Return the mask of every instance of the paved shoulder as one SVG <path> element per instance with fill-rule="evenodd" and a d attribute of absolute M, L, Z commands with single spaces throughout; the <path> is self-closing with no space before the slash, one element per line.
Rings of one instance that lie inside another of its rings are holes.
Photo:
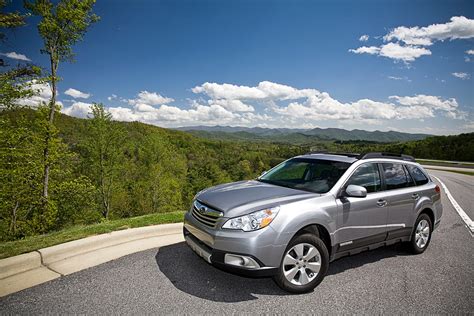
<path fill-rule="evenodd" d="M 439 178 L 447 187 L 454 198 L 470 218 L 472 220 L 474 220 L 474 176 L 444 171 L 432 170 L 428 170 L 428 173 L 433 175 Z"/>

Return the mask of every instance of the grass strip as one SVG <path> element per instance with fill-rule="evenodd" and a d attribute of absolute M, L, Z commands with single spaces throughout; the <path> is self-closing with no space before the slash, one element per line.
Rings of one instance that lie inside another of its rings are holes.
<path fill-rule="evenodd" d="M 33 236 L 29 236 L 19 240 L 4 242 L 0 244 L 0 259 L 9 257 L 51 246 L 95 235 L 131 228 L 141 227 L 160 224 L 183 222 L 185 212 L 179 211 L 180 212 L 158 213 L 135 217 L 106 221 L 97 224 L 73 226 L 62 230 L 42 235 Z"/>

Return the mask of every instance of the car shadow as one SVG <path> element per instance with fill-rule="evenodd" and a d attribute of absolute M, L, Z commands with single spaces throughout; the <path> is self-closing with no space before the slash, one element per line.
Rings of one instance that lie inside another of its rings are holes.
<path fill-rule="evenodd" d="M 188 294 L 204 299 L 219 302 L 240 302 L 258 299 L 257 294 L 272 295 L 292 295 L 280 289 L 270 278 L 248 278 L 239 276 L 225 272 L 214 267 L 195 254 L 184 242 L 167 246 L 161 247 L 155 257 L 156 262 L 160 271 L 165 275 L 176 288 Z M 354 256 L 342 258 L 331 263 L 327 275 L 335 275 L 354 268 L 381 260 L 385 258 L 407 255 L 400 244 L 399 244 L 359 254 Z"/>

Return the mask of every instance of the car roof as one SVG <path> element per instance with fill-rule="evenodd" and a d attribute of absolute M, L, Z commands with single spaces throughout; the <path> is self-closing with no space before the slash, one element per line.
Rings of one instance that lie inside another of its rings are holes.
<path fill-rule="evenodd" d="M 360 160 L 376 161 L 399 162 L 403 162 L 416 163 L 415 159 L 411 156 L 407 155 L 378 152 L 372 152 L 363 154 L 347 153 L 339 153 L 317 152 L 311 152 L 306 154 L 298 156 L 296 157 L 299 158 L 312 159 L 325 160 L 343 162 L 352 164 L 353 163 Z"/>
<path fill-rule="evenodd" d="M 351 164 L 358 160 L 357 158 L 348 156 L 331 154 L 321 154 L 318 153 L 314 154 L 309 154 L 301 155 L 294 158 L 298 158 L 313 159 L 321 160 L 325 160 L 343 162 L 349 163 Z"/>

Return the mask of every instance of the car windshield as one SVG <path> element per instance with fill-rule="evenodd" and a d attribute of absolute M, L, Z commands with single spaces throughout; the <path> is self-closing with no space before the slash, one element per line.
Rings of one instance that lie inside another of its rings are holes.
<path fill-rule="evenodd" d="M 286 187 L 318 193 L 326 193 L 332 188 L 342 175 L 349 167 L 351 163 L 316 159 L 293 158 L 275 167 L 260 177 L 258 181 Z"/>

